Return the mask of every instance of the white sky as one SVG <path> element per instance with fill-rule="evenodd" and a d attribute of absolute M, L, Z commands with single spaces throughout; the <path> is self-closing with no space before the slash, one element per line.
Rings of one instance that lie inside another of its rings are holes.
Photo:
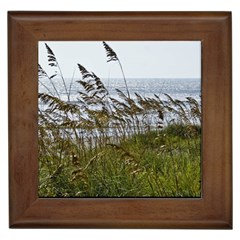
<path fill-rule="evenodd" d="M 201 41 L 105 41 L 116 53 L 122 64 L 126 78 L 201 78 Z M 45 42 L 39 42 L 39 63 L 49 75 L 54 73 L 54 68 L 48 66 L 47 53 L 44 43 L 47 43 L 54 53 L 60 65 L 62 72 L 65 77 L 72 77 L 75 68 L 76 70 L 75 77 L 79 77 L 80 74 L 76 66 L 78 62 L 85 67 L 88 71 L 91 71 L 101 78 L 116 77 L 122 77 L 120 67 L 116 61 L 107 63 L 107 59 L 105 50 L 101 41 L 49 41 Z"/>

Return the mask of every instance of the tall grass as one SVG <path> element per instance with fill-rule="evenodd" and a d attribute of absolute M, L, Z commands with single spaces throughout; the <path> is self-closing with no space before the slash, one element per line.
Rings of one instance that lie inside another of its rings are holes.
<path fill-rule="evenodd" d="M 201 132 L 201 105 L 194 99 L 188 96 L 185 101 L 179 101 L 166 94 L 167 100 L 162 100 L 157 94 L 150 97 L 144 97 L 139 93 L 135 93 L 135 97 L 130 95 L 123 69 L 117 55 L 107 43 L 103 42 L 109 61 L 118 61 L 122 71 L 127 95 L 119 89 L 115 90 L 119 98 L 112 97 L 100 78 L 80 64 L 77 65 L 82 78 L 76 82 L 79 84 L 78 101 L 73 102 L 55 55 L 51 48 L 46 43 L 49 65 L 57 69 L 57 73 L 63 83 L 67 96 L 67 101 L 62 99 L 54 81 L 57 75 L 49 76 L 39 64 L 39 82 L 45 89 L 44 93 L 39 93 L 39 105 L 43 104 L 44 108 L 39 107 L 39 197 L 199 197 L 201 192 L 200 146 Z M 47 77 L 53 87 L 52 91 L 40 80 Z"/>

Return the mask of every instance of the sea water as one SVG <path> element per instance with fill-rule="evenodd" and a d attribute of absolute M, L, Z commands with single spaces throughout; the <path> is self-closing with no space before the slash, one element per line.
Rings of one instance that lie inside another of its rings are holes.
<path fill-rule="evenodd" d="M 201 80 L 194 78 L 188 79 L 177 78 L 173 79 L 161 78 L 127 78 L 127 84 L 128 88 L 131 98 L 135 100 L 136 98 L 135 92 L 144 97 L 151 97 L 155 98 L 154 94 L 164 101 L 168 98 L 163 94 L 168 94 L 174 99 L 185 101 L 187 97 L 191 97 L 195 99 L 201 104 Z M 81 79 L 73 79 L 67 78 L 65 80 L 66 90 L 62 80 L 62 79 L 54 78 L 56 79 L 52 79 L 52 84 L 49 79 L 40 79 L 39 86 L 39 93 L 49 93 L 55 96 L 60 96 L 61 100 L 68 101 L 68 95 L 70 95 L 70 102 L 77 104 L 80 97 L 79 91 L 84 91 L 83 87 L 76 81 Z M 102 81 L 109 93 L 110 97 L 121 100 L 116 90 L 117 89 L 121 90 L 127 97 L 127 93 L 124 81 L 124 79 L 120 78 L 114 78 L 109 79 L 102 79 Z M 45 109 L 46 105 L 39 105 L 40 109 Z M 153 120 L 152 124 L 156 127 L 156 122 Z M 54 89 L 54 87 L 58 90 L 58 95 Z M 82 135 L 84 130 L 79 129 Z M 111 131 L 108 130 L 108 132 L 111 136 Z M 163 123 L 167 126 L 167 121 Z M 157 114 L 153 114 L 153 118 Z M 166 119 L 172 116 L 168 116 Z M 98 135 L 97 131 L 95 134 Z"/>
<path fill-rule="evenodd" d="M 143 97 L 154 97 L 154 94 L 158 95 L 163 101 L 167 98 L 164 94 L 169 94 L 172 98 L 177 99 L 182 101 L 186 100 L 186 97 L 192 97 L 200 103 L 201 97 L 201 79 L 195 78 L 134 78 L 126 78 L 128 89 L 132 99 L 136 99 L 135 93 L 139 94 Z M 81 79 L 75 79 L 65 78 L 66 88 L 65 88 L 62 79 L 58 78 L 53 78 L 52 82 L 48 79 L 41 78 L 39 84 L 39 93 L 49 93 L 49 89 L 53 95 L 58 96 L 54 89 L 53 84 L 57 90 L 62 100 L 67 100 L 68 93 L 70 96 L 70 101 L 76 101 L 79 97 L 79 91 L 83 91 L 82 87 L 77 81 Z M 121 90 L 124 94 L 128 94 L 127 93 L 125 85 L 123 78 L 103 78 L 102 81 L 109 93 L 111 97 L 119 99 L 116 89 Z"/>

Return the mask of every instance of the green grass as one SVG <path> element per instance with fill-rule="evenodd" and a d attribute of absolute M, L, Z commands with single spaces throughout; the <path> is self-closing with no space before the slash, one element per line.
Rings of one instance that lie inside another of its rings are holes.
<path fill-rule="evenodd" d="M 48 159 L 40 159 L 40 179 L 39 196 L 42 197 L 200 197 L 201 192 L 200 139 L 200 127 L 192 127 L 191 132 L 188 126 L 176 125 L 171 125 L 163 130 L 147 132 L 148 133 L 134 135 L 122 141 L 118 144 L 107 144 L 103 147 L 86 151 L 86 157 L 67 155 L 65 152 L 65 157 L 60 158 L 60 156 L 56 154 L 54 159 L 50 154 Z M 76 148 L 76 146 L 68 146 L 69 153 Z M 53 151 L 56 151 L 57 147 L 52 143 Z"/>

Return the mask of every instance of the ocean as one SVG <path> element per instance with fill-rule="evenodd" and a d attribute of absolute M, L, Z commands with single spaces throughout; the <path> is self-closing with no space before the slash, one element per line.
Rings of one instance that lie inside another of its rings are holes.
<path fill-rule="evenodd" d="M 165 93 L 170 95 L 172 98 L 177 99 L 183 101 L 188 97 L 194 97 L 199 103 L 201 99 L 201 79 L 193 78 L 185 78 L 187 79 L 179 78 L 170 79 L 166 78 L 127 78 L 127 83 L 130 94 L 133 99 L 136 98 L 135 93 L 137 93 L 144 97 L 154 97 L 154 94 L 158 95 L 162 100 L 166 99 Z M 117 93 L 115 89 L 119 89 L 124 93 L 126 93 L 126 90 L 123 78 L 112 78 L 110 79 L 102 79 L 102 81 L 109 92 L 111 97 L 118 99 Z M 78 92 L 83 90 L 79 83 L 75 82 L 80 79 L 74 79 L 73 81 L 69 78 L 65 79 L 68 92 L 71 85 L 70 95 L 71 99 L 70 100 L 76 102 L 79 96 Z M 39 93 L 47 93 L 50 91 L 53 95 L 57 96 L 51 83 L 49 79 L 40 79 L 41 83 L 39 83 Z M 67 100 L 67 94 L 64 87 L 62 80 L 58 78 L 53 78 L 52 80 L 56 88 L 59 93 L 62 100 Z"/>

